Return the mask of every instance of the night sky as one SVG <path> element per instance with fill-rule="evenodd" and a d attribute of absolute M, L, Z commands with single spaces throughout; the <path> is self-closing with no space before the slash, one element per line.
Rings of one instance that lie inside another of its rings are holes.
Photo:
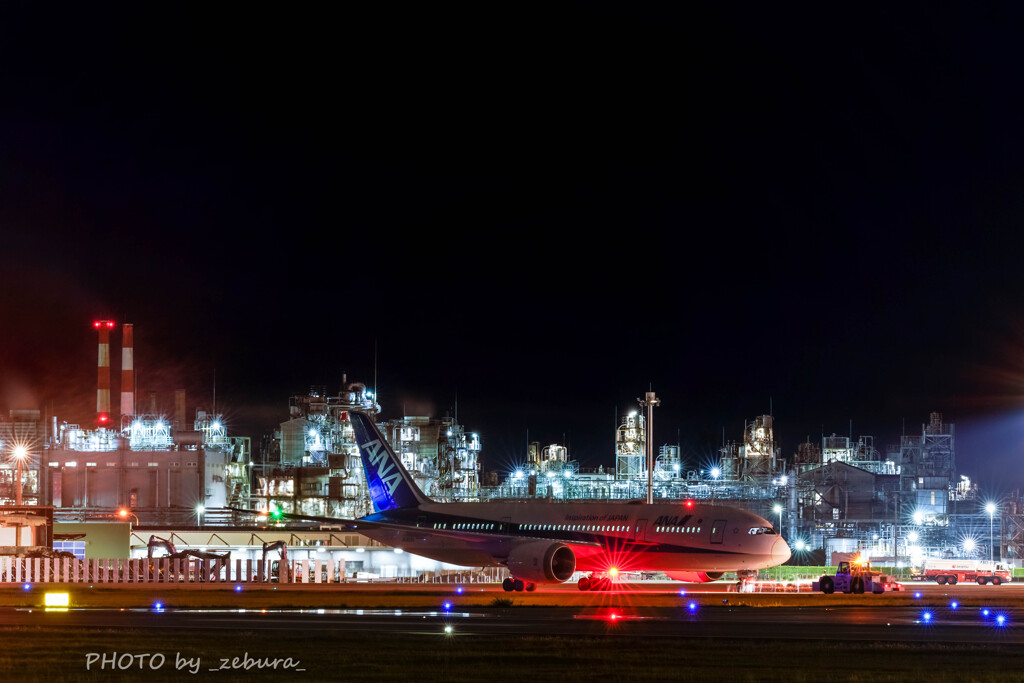
<path fill-rule="evenodd" d="M 651 386 L 663 401 L 655 416 L 656 442 L 681 442 L 691 464 L 708 458 L 723 437 L 740 440 L 744 421 L 772 410 L 784 456 L 825 432 L 872 434 L 881 447 L 919 429 L 934 409 L 958 425 L 959 467 L 997 495 L 1024 484 L 1024 272 L 1024 60 L 1021 9 L 900 3 L 789 7 L 768 3 L 689 3 L 678 11 L 591 2 L 525 5 L 391 5 L 374 9 L 281 4 L 7 7 L 0 19 L 0 409 L 39 408 L 72 422 L 89 423 L 95 408 L 96 317 L 134 323 L 139 392 L 189 389 L 190 411 L 215 399 L 236 432 L 254 437 L 287 417 L 287 398 L 318 384 L 338 392 L 342 376 L 379 388 L 385 418 L 452 411 L 484 440 L 486 467 L 502 467 L 522 458 L 526 441 L 564 442 L 587 466 L 612 465 L 615 421 Z M 114 336 L 114 406 L 117 401 L 120 338 Z"/>

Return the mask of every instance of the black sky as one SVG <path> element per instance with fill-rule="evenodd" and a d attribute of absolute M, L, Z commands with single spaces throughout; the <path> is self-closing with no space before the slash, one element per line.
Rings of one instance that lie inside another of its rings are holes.
<path fill-rule="evenodd" d="M 287 397 L 320 383 L 336 391 L 343 375 L 379 386 L 386 415 L 458 409 L 461 422 L 483 434 L 489 465 L 515 460 L 527 439 L 569 443 L 575 458 L 611 465 L 614 419 L 651 385 L 664 401 L 656 416 L 657 440 L 683 443 L 692 462 L 771 406 L 785 454 L 823 432 L 873 434 L 881 445 L 916 430 L 934 409 L 959 425 L 961 468 L 988 486 L 1023 486 L 1021 432 L 1004 427 L 1019 415 L 1022 389 L 1021 227 L 1024 216 L 1024 59 L 1018 46 L 1022 11 L 1010 3 L 982 8 L 899 3 L 840 8 L 709 2 L 671 11 L 604 3 L 360 7 L 238 5 L 7 7 L 0 18 L 0 192 L 0 408 L 41 407 L 75 422 L 90 420 L 95 390 L 95 316 L 134 322 L 140 390 L 188 387 L 193 402 L 209 404 L 216 376 L 217 400 L 240 430 L 253 436 L 286 417 Z"/>

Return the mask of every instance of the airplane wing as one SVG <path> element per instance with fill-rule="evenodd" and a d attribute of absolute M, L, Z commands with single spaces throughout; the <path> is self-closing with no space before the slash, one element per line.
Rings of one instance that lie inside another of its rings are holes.
<path fill-rule="evenodd" d="M 574 541 L 562 541 L 542 536 L 530 536 L 477 532 L 466 530 L 439 529 L 415 526 L 407 524 L 359 519 L 349 519 L 280 512 L 281 517 L 298 520 L 315 521 L 342 527 L 346 530 L 357 532 L 361 529 L 372 530 L 384 530 L 402 533 L 406 540 L 411 540 L 415 537 L 424 538 L 446 539 L 479 546 L 483 549 L 488 547 L 503 546 L 507 549 L 509 545 L 518 542 L 542 540 L 563 543 L 571 547 L 590 548 L 602 548 L 598 542 Z M 233 511 L 265 516 L 264 512 L 238 508 L 228 508 Z M 415 552 L 411 547 L 409 552 Z"/>

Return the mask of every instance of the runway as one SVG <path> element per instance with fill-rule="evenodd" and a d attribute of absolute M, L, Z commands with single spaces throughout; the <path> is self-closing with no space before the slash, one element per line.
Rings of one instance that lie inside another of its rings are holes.
<path fill-rule="evenodd" d="M 0 632 L 9 646 L 0 656 L 0 668 L 23 671 L 25 680 L 62 680 L 92 673 L 124 671 L 124 680 L 137 680 L 141 670 L 133 657 L 162 657 L 160 670 L 146 669 L 147 680 L 193 680 L 192 675 L 223 675 L 222 665 L 291 660 L 289 671 L 318 679 L 391 680 L 414 675 L 425 681 L 474 681 L 497 672 L 516 678 L 591 680 L 594 673 L 604 673 L 621 680 L 678 680 L 682 666 L 697 680 L 733 681 L 740 671 L 750 680 L 913 680 L 924 670 L 940 670 L 952 681 L 968 671 L 974 680 L 1015 680 L 1006 667 L 1024 657 L 1024 586 L 978 587 L 914 586 L 904 595 L 827 596 L 789 593 L 759 594 L 762 606 L 737 603 L 748 597 L 708 585 L 680 588 L 680 583 L 591 594 L 564 585 L 528 594 L 508 593 L 491 585 L 447 586 L 377 586 L 353 589 L 393 603 L 427 600 L 431 606 L 357 609 L 276 609 L 80 608 L 48 612 L 38 608 L 0 608 Z M 336 590 L 287 591 L 330 602 Z M 246 595 L 253 605 L 281 597 L 281 591 Z M 512 596 L 512 606 L 502 606 L 494 602 Z M 542 606 L 549 601 L 573 606 Z"/>
<path fill-rule="evenodd" d="M 734 605 L 735 594 L 697 590 L 680 597 L 675 607 L 650 607 L 628 604 L 641 602 L 634 592 L 618 601 L 614 594 L 605 595 L 607 606 L 571 607 L 461 607 L 453 596 L 440 598 L 435 609 L 226 609 L 204 610 L 156 608 L 144 609 L 74 609 L 54 612 L 37 609 L 0 609 L 0 627 L 54 627 L 74 629 L 176 629 L 234 631 L 269 630 L 365 631 L 415 635 L 443 633 L 447 625 L 459 637 L 539 635 L 563 636 L 628 635 L 650 638 L 717 638 L 785 641 L 827 638 L 860 641 L 989 643 L 1024 643 L 1024 614 L 1009 605 L 1011 593 L 1020 594 L 1022 589 L 967 587 L 963 590 L 921 587 L 919 599 L 911 595 L 902 604 L 872 602 L 873 596 L 860 596 L 857 605 L 798 605 L 803 596 L 778 594 L 778 606 L 755 607 Z"/>

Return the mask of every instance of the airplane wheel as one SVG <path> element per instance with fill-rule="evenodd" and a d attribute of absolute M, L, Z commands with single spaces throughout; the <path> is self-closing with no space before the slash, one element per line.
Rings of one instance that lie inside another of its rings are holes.
<path fill-rule="evenodd" d="M 510 578 L 505 578 L 502 583 L 503 591 L 510 592 L 514 590 L 514 581 Z"/>
<path fill-rule="evenodd" d="M 578 581 L 578 589 L 581 591 L 589 591 L 590 587 L 591 580 L 587 577 L 581 577 Z"/>
<path fill-rule="evenodd" d="M 525 589 L 528 592 L 534 592 L 536 589 L 536 584 L 531 582 L 526 584 Z"/>
<path fill-rule="evenodd" d="M 514 581 L 514 590 L 517 592 L 522 592 L 525 587 L 524 581 L 518 579 Z"/>

